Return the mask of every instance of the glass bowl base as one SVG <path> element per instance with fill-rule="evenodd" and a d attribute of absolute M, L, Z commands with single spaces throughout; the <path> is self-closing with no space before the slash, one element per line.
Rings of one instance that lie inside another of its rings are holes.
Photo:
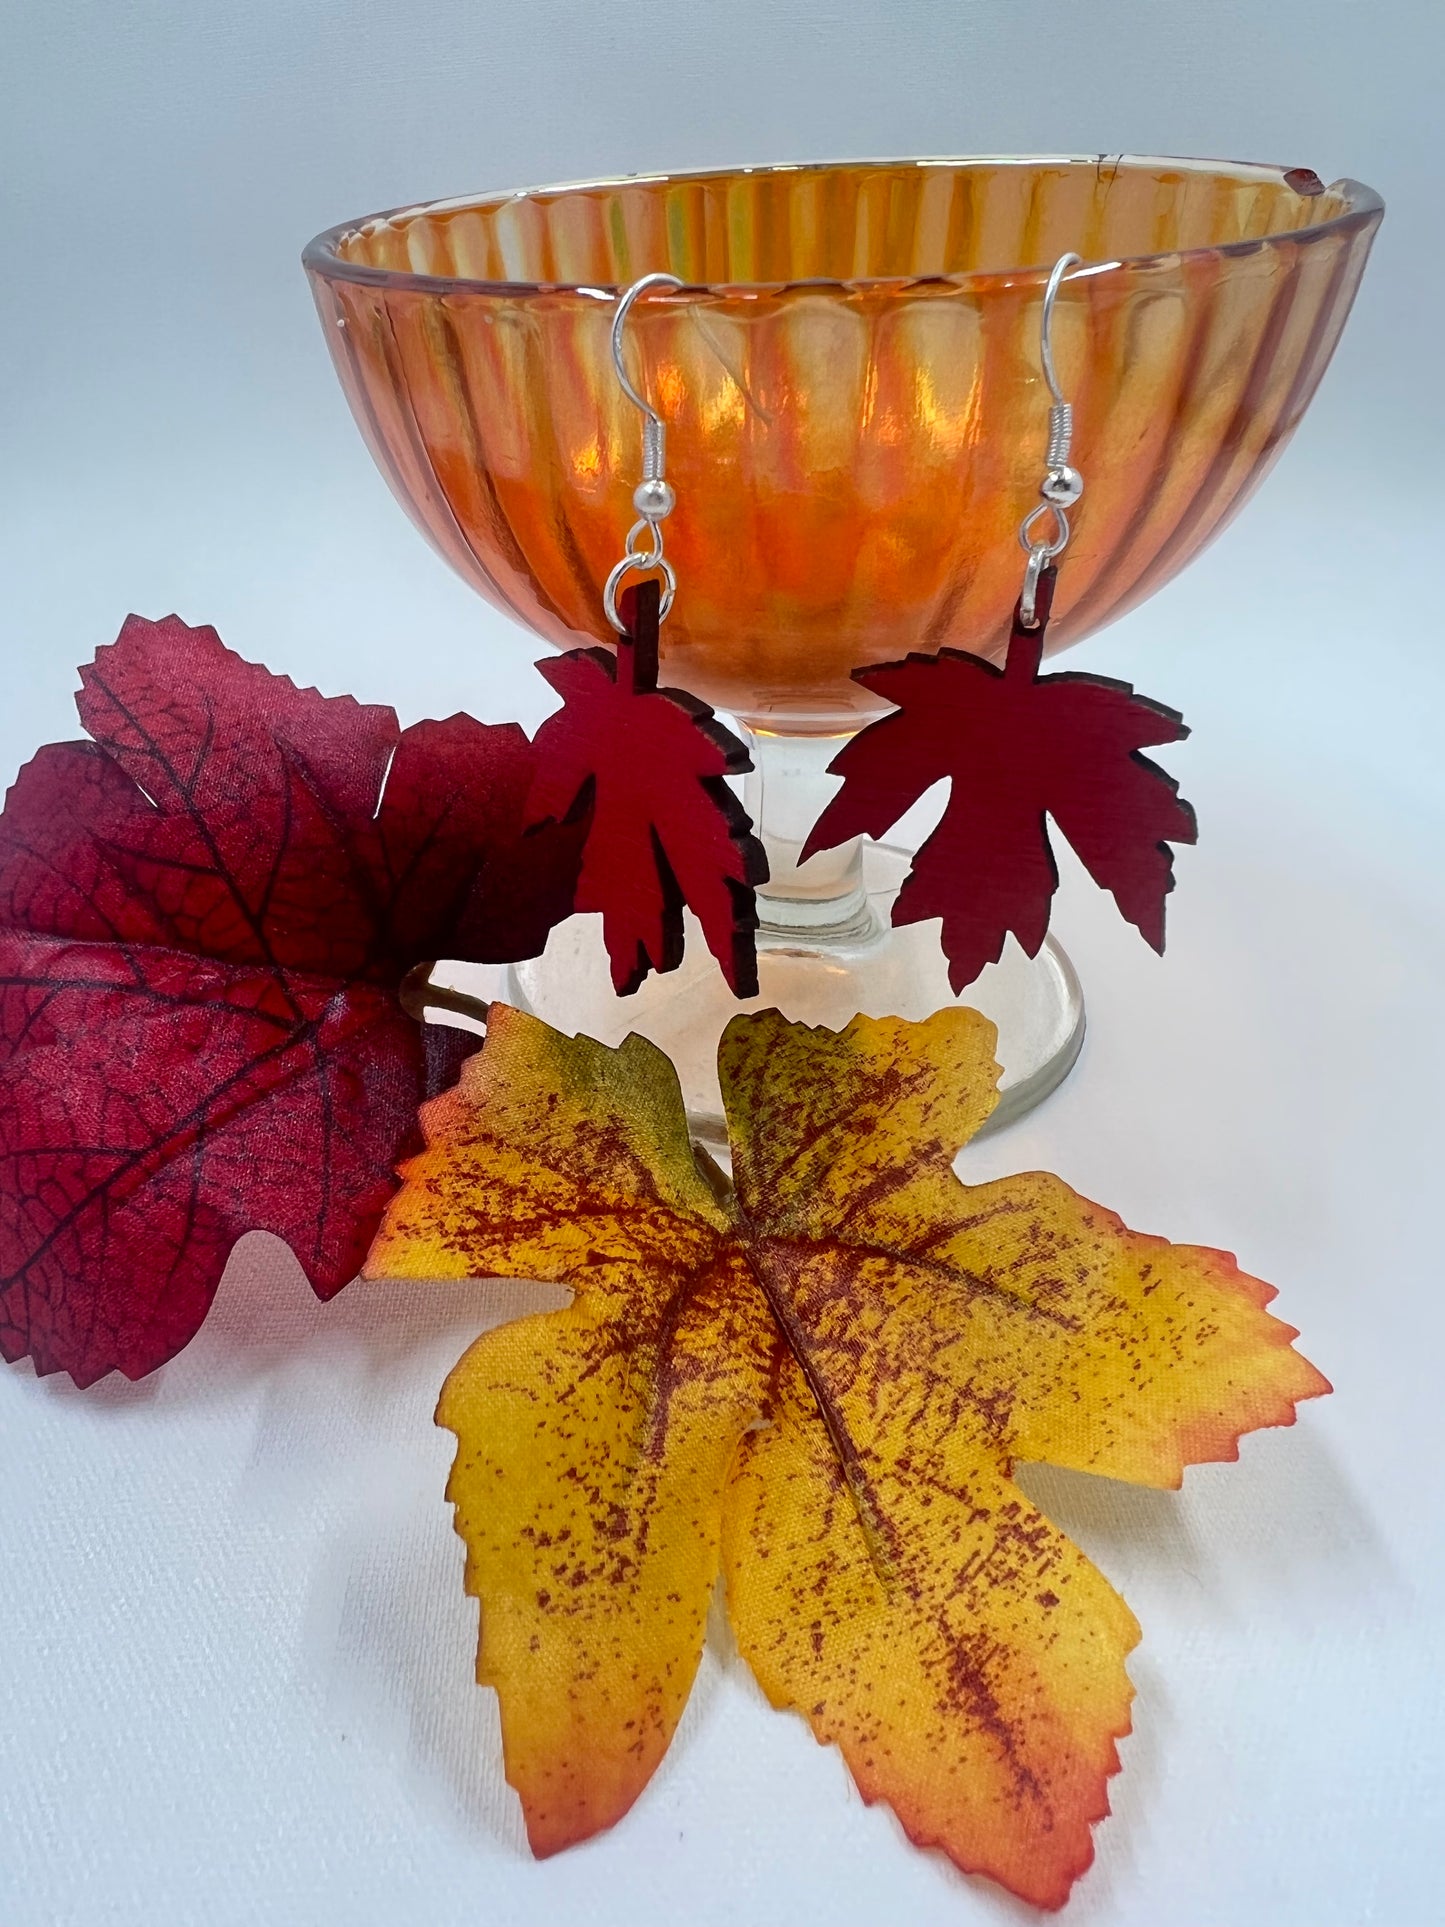
<path fill-rule="evenodd" d="M 833 942 L 760 928 L 758 942 L 760 995 L 748 1001 L 734 999 L 689 915 L 685 958 L 676 972 L 650 976 L 638 992 L 622 999 L 611 988 L 599 917 L 576 917 L 555 930 L 543 956 L 511 967 L 508 975 L 510 1000 L 564 1032 L 586 1034 L 613 1046 L 635 1031 L 664 1048 L 677 1068 L 693 1134 L 713 1148 L 727 1148 L 716 1066 L 717 1043 L 728 1021 L 737 1013 L 775 1006 L 791 1019 L 840 1029 L 859 1012 L 919 1019 L 953 1003 L 979 1009 L 997 1025 L 1002 1073 L 999 1104 L 984 1129 L 994 1131 L 1037 1106 L 1067 1076 L 1080 1051 L 1086 1026 L 1081 986 L 1067 955 L 1051 937 L 1031 960 L 1010 939 L 1001 958 L 955 998 L 934 923 L 890 928 L 888 911 L 911 861 L 908 852 L 873 844 L 864 853 L 870 915 L 849 935 Z"/>

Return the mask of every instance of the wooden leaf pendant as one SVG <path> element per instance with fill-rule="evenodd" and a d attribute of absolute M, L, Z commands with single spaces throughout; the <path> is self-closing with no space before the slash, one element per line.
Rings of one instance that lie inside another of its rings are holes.
<path fill-rule="evenodd" d="M 1164 900 L 1173 885 L 1171 844 L 1196 841 L 1195 815 L 1167 774 L 1139 752 L 1145 747 L 1180 740 L 1188 733 L 1178 712 L 1135 695 L 1128 683 L 1082 673 L 1039 674 L 1056 571 L 1040 576 L 1036 627 L 1025 628 L 1016 609 L 1005 667 L 950 649 L 856 670 L 854 679 L 896 705 L 895 712 L 860 731 L 829 766 L 844 784 L 819 818 L 803 848 L 805 857 L 861 834 L 880 837 L 940 778 L 950 780 L 949 803 L 937 828 L 918 851 L 892 911 L 894 925 L 942 918 L 941 938 L 955 995 L 998 958 L 1010 931 L 1031 957 L 1043 943 L 1058 877 L 1045 819 L 1051 817 L 1098 884 L 1112 893 L 1123 916 L 1161 953 L 1164 945 Z"/>
<path fill-rule="evenodd" d="M 757 994 L 755 886 L 768 876 L 763 848 L 725 778 L 752 768 L 745 745 L 717 721 L 711 708 L 679 690 L 658 688 L 659 584 L 652 579 L 623 594 L 620 608 L 627 627 L 614 657 L 601 648 L 584 648 L 539 663 L 539 671 L 563 698 L 563 707 L 542 725 L 534 740 L 538 763 L 528 807 L 529 820 L 588 819 L 574 909 L 601 912 L 614 986 L 620 995 L 636 991 L 650 970 L 670 971 L 683 960 L 683 905 L 691 908 L 729 984 L 740 998 Z"/>

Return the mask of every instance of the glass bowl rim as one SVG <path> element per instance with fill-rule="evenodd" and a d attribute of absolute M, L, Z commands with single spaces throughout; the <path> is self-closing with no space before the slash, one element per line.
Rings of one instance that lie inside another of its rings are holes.
<path fill-rule="evenodd" d="M 406 205 L 347 220 L 315 236 L 302 251 L 303 269 L 323 279 L 404 292 L 485 295 L 518 299 L 546 296 L 575 296 L 614 303 L 622 285 L 442 276 L 346 261 L 337 252 L 342 239 L 366 227 L 458 209 L 492 207 L 533 198 L 658 183 L 687 183 L 733 176 L 821 172 L 845 168 L 878 169 L 997 166 L 1067 166 L 1214 169 L 1243 176 L 1254 174 L 1286 185 L 1290 174 L 1310 171 L 1272 164 L 1192 157 L 1098 154 L 983 154 L 852 158 L 643 172 L 460 195 Z M 1243 256 L 1272 245 L 1304 242 L 1378 221 L 1384 213 L 1384 199 L 1373 189 L 1347 176 L 1320 188 L 1345 199 L 1346 208 L 1321 221 L 1244 240 L 1115 257 L 1077 269 L 1071 280 L 1212 256 Z M 1049 274 L 1052 262 L 943 275 L 803 278 L 786 281 L 713 282 L 657 291 L 665 296 L 695 298 L 700 294 L 773 294 L 793 289 L 806 290 L 971 286 L 986 283 L 1016 284 Z"/>

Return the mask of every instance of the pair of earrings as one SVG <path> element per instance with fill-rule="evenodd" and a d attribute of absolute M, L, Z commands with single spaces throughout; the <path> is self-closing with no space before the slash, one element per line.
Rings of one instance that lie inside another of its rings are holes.
<path fill-rule="evenodd" d="M 1128 684 L 1085 674 L 1039 674 L 1057 574 L 1085 482 L 1072 461 L 1073 415 L 1053 362 L 1052 326 L 1060 287 L 1082 258 L 1068 252 L 1049 275 L 1042 306 L 1040 358 L 1051 401 L 1043 480 L 1017 535 L 1026 560 L 1004 666 L 955 649 L 855 669 L 853 678 L 895 707 L 850 740 L 830 767 L 844 781 L 803 844 L 803 859 L 864 834 L 880 838 L 940 777 L 951 779 L 950 801 L 937 828 L 920 848 L 893 906 L 894 925 L 937 918 L 955 995 L 999 956 L 1010 932 L 1031 957 L 1043 943 L 1058 877 L 1046 823 L 1051 816 L 1096 881 L 1157 951 L 1164 948 L 1164 899 L 1173 885 L 1171 844 L 1195 841 L 1195 818 L 1171 779 L 1140 751 L 1187 735 L 1179 713 L 1136 696 Z M 538 665 L 565 702 L 536 738 L 549 774 L 531 809 L 556 817 L 593 811 L 574 908 L 602 911 L 614 985 L 622 994 L 681 962 L 684 903 L 698 916 L 706 941 L 738 997 L 757 994 L 755 888 L 767 878 L 766 857 L 725 778 L 750 768 L 746 746 L 686 692 L 658 688 L 659 633 L 677 594 L 676 573 L 665 553 L 664 524 L 676 505 L 666 474 L 666 424 L 634 385 L 624 363 L 624 326 L 634 302 L 651 288 L 683 286 L 676 276 L 654 272 L 632 283 L 615 304 L 610 342 L 617 380 L 643 418 L 642 476 L 632 495 L 636 518 L 602 592 L 604 610 L 619 639 L 615 660 L 606 650 L 579 650 Z"/>

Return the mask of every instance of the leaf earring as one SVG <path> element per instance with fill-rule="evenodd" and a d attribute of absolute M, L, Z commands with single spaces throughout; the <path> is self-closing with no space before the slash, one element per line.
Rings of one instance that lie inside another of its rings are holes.
<path fill-rule="evenodd" d="M 603 589 L 603 610 L 619 637 L 615 657 L 604 649 L 584 648 L 539 663 L 540 672 L 563 698 L 563 708 L 541 725 L 535 739 L 538 768 L 527 807 L 530 821 L 588 819 L 574 908 L 601 912 L 614 989 L 622 996 L 638 989 L 650 970 L 671 971 L 683 961 L 683 906 L 691 908 L 729 984 L 739 998 L 757 994 L 755 886 L 768 876 L 763 848 L 725 778 L 752 768 L 745 745 L 717 721 L 711 708 L 682 691 L 658 687 L 660 626 L 672 608 L 678 580 L 664 552 L 663 524 L 676 506 L 665 472 L 666 424 L 629 378 L 624 355 L 625 322 L 636 299 L 653 288 L 682 286 L 675 276 L 656 272 L 634 282 L 617 301 L 611 331 L 612 358 L 622 392 L 643 417 L 643 477 L 632 494 L 637 517 Z"/>
<path fill-rule="evenodd" d="M 1074 419 L 1054 367 L 1052 334 L 1055 306 L 1066 277 L 1082 260 L 1070 252 L 1057 261 L 1044 288 L 1040 359 L 1052 402 L 1041 498 L 1020 523 L 1019 540 L 1027 559 L 1004 668 L 954 648 L 856 670 L 853 678 L 897 707 L 853 738 L 829 767 L 844 783 L 809 833 L 804 858 L 864 833 L 878 839 L 939 779 L 950 780 L 950 798 L 938 827 L 919 849 L 892 911 L 894 925 L 938 919 L 955 995 L 998 959 L 1010 932 L 1031 957 L 1043 944 L 1058 876 L 1045 820 L 1051 817 L 1097 883 L 1112 893 L 1121 912 L 1158 952 L 1164 948 L 1164 899 L 1173 886 L 1171 843 L 1194 843 L 1196 819 L 1171 778 L 1139 752 L 1146 747 L 1182 739 L 1188 732 L 1177 712 L 1136 696 L 1129 684 L 1089 674 L 1039 674 L 1060 559 L 1072 536 L 1070 515 L 1084 495 L 1083 476 L 1070 463 Z"/>

